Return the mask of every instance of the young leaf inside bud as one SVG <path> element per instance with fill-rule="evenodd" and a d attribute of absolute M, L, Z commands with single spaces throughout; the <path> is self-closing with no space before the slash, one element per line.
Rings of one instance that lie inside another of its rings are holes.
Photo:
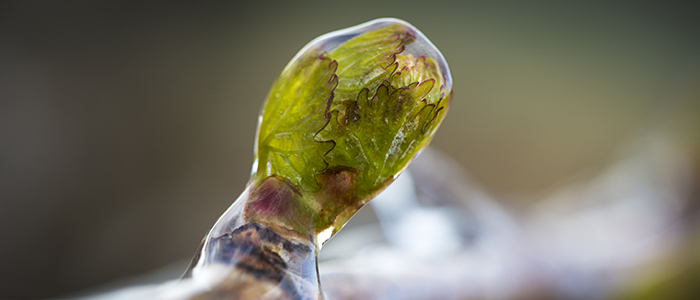
<path fill-rule="evenodd" d="M 451 94 L 451 82 L 447 65 L 439 52 L 419 31 L 407 23 L 393 19 L 383 19 L 320 37 L 309 44 L 293 59 L 274 83 L 263 108 L 256 144 L 256 166 L 251 181 L 256 187 L 246 208 L 246 216 L 251 220 L 281 227 L 304 234 L 324 232 L 330 228 L 333 234 L 342 228 L 352 215 L 392 181 L 429 142 L 449 106 Z M 272 181 L 285 183 L 275 185 L 294 192 L 282 200 L 278 194 L 271 196 L 268 190 Z M 286 202 L 277 206 L 269 205 L 280 201 Z M 260 197 L 274 197 L 273 201 Z"/>

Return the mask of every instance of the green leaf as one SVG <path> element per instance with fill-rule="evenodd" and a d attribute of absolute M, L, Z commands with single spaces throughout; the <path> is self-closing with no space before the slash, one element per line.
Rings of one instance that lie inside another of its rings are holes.
<path fill-rule="evenodd" d="M 364 88 L 369 88 L 372 92 L 397 69 L 396 55 L 404 51 L 406 45 L 412 43 L 415 39 L 415 32 L 404 24 L 396 23 L 377 30 L 368 32 L 357 36 L 345 42 L 328 55 L 339 63 L 337 72 L 339 84 L 335 91 L 336 97 L 331 109 L 335 109 L 345 101 L 350 100 L 355 100 L 359 92 Z"/>
<path fill-rule="evenodd" d="M 273 85 L 262 112 L 262 121 L 259 125 L 256 145 L 257 165 L 254 179 L 261 180 L 274 174 L 287 179 L 305 191 L 314 191 L 319 189 L 319 185 L 314 174 L 328 167 L 323 157 L 333 146 L 332 142 L 316 141 L 313 136 L 329 121 L 326 114 L 333 97 L 333 92 L 338 82 L 335 73 L 338 64 L 323 54 L 313 51 L 304 55 L 287 67 Z"/>
<path fill-rule="evenodd" d="M 408 46 L 422 36 L 411 26 L 402 22 L 393 22 L 383 27 L 356 35 L 342 42 L 330 52 L 323 52 L 326 40 L 311 45 L 285 68 L 271 89 L 262 112 L 256 144 L 256 160 L 252 179 L 253 189 L 246 208 L 246 217 L 250 220 L 285 227 L 303 235 L 330 230 L 335 235 L 357 210 L 389 184 L 428 143 L 444 115 L 451 96 L 450 91 L 445 91 L 442 74 L 433 58 L 403 53 Z M 425 47 L 433 46 L 426 41 L 421 41 Z"/>
<path fill-rule="evenodd" d="M 360 171 L 357 187 L 359 197 L 370 196 L 404 169 L 417 152 L 429 143 L 435 128 L 444 115 L 444 110 L 447 104 L 444 94 L 440 94 L 439 77 L 434 75 L 437 70 L 431 59 L 406 57 L 400 56 L 400 63 L 403 67 L 380 85 L 370 98 L 368 88 L 362 89 L 356 100 L 344 106 L 344 110 L 333 111 L 331 121 L 315 138 L 320 141 L 335 141 L 335 146 L 325 157 L 331 167 L 340 166 L 355 168 Z"/>

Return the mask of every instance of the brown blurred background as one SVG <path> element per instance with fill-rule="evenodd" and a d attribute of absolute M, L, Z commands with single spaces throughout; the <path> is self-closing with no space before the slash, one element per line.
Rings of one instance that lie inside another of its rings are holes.
<path fill-rule="evenodd" d="M 692 124 L 700 118 L 698 82 L 687 81 L 700 73 L 700 10 L 697 5 L 670 2 L 613 4 L 581 1 L 567 3 L 430 1 L 222 2 L 203 4 L 82 1 L 4 1 L 0 3 L 0 298 L 37 298 L 69 294 L 125 276 L 142 273 L 190 258 L 207 229 L 241 192 L 249 176 L 258 110 L 275 77 L 301 47 L 318 35 L 380 17 L 400 17 L 422 30 L 441 50 L 450 65 L 454 79 L 455 94 L 451 110 L 432 145 L 457 159 L 484 187 L 506 198 L 527 199 L 606 164 L 616 147 L 652 126 L 659 119 L 675 119 L 678 111 Z"/>

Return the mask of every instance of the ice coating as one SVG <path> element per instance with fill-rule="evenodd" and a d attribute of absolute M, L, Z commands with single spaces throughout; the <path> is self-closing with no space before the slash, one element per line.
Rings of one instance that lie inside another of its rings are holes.
<path fill-rule="evenodd" d="M 390 184 L 420 151 L 428 145 L 449 107 L 452 94 L 452 82 L 447 64 L 438 49 L 417 29 L 404 21 L 386 18 L 373 21 L 324 35 L 312 41 L 296 54 L 273 84 L 260 115 L 255 144 L 255 158 L 250 181 L 244 192 L 219 219 L 200 245 L 186 276 L 211 282 L 211 289 L 192 299 L 218 299 L 218 295 L 240 299 L 322 299 L 315 259 L 323 244 L 339 231 L 359 209 Z"/>
<path fill-rule="evenodd" d="M 287 66 L 286 69 L 303 54 L 307 52 L 311 49 L 318 49 L 329 53 L 345 42 L 358 35 L 385 27 L 394 24 L 400 24 L 408 28 L 416 34 L 416 40 L 412 43 L 407 45 L 402 54 L 417 57 L 421 56 L 434 58 L 442 76 L 444 78 L 445 90 L 452 91 L 452 79 L 449 67 L 445 59 L 439 49 L 419 30 L 409 23 L 399 19 L 393 18 L 381 18 L 347 28 L 331 32 L 320 36 L 310 42 L 301 49 L 294 57 Z"/>
<path fill-rule="evenodd" d="M 331 236 L 341 229 L 353 214 L 390 183 L 430 141 L 449 107 L 452 92 L 449 70 L 442 55 L 422 33 L 408 23 L 394 19 L 381 19 L 321 36 L 304 47 L 285 68 L 272 86 L 261 114 L 256 143 L 256 164 L 251 181 L 267 190 L 269 185 L 289 188 L 289 193 L 257 197 L 266 193 L 252 193 L 253 197 L 246 209 L 246 216 L 251 220 L 268 223 L 303 235 L 325 233 L 332 227 Z"/>

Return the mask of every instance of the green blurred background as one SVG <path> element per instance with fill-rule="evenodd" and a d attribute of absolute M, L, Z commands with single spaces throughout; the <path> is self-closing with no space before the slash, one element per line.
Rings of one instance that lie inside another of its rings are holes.
<path fill-rule="evenodd" d="M 450 65 L 454 80 L 454 97 L 451 109 L 432 145 L 456 159 L 487 189 L 520 205 L 576 177 L 584 176 L 607 164 L 616 147 L 659 122 L 683 119 L 685 140 L 696 144 L 700 97 L 700 10 L 696 4 L 666 2 L 648 3 L 492 1 L 365 1 L 285 2 L 143 3 L 136 1 L 6 1 L 0 2 L 0 298 L 31 298 L 57 296 L 75 292 L 125 276 L 142 273 L 189 258 L 210 226 L 244 188 L 250 171 L 257 114 L 274 79 L 295 53 L 316 36 L 380 17 L 399 17 L 417 26 L 441 50 Z"/>

